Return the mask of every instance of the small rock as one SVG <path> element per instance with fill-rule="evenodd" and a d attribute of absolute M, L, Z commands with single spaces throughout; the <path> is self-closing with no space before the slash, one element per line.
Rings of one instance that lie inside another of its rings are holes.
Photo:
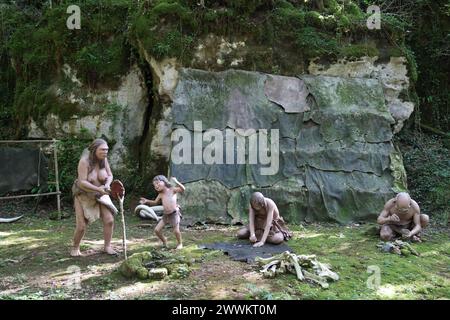
<path fill-rule="evenodd" d="M 146 268 L 142 267 L 143 268 L 140 268 L 136 270 L 136 274 L 138 278 L 138 279 L 143 280 L 148 278 L 149 277 L 149 273 Z"/>
<path fill-rule="evenodd" d="M 382 250 L 385 252 L 391 252 L 394 248 L 394 247 L 391 243 L 387 243 L 383 245 Z"/>
<path fill-rule="evenodd" d="M 153 280 L 160 280 L 165 278 L 168 274 L 168 270 L 165 268 L 151 268 L 148 272 L 148 277 Z"/>

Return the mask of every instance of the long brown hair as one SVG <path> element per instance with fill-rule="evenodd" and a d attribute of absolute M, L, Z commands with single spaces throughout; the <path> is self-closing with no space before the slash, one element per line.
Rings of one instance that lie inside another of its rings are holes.
<path fill-rule="evenodd" d="M 97 159 L 96 152 L 99 146 L 103 144 L 107 144 L 106 140 L 100 139 L 95 139 L 88 148 L 89 153 L 88 157 L 89 165 L 88 173 L 92 172 L 94 170 L 95 166 L 98 162 L 99 166 L 100 170 L 101 169 L 105 168 L 106 163 L 105 159 L 101 160 Z"/>
<path fill-rule="evenodd" d="M 165 185 L 167 188 L 171 188 L 172 186 L 171 184 L 168 180 L 164 175 L 158 175 L 153 178 L 153 181 L 162 181 Z"/>

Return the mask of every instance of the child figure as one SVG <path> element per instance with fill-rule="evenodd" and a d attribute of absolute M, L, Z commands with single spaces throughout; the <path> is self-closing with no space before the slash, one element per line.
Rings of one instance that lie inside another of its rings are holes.
<path fill-rule="evenodd" d="M 155 206 L 162 202 L 162 204 L 164 211 L 162 218 L 155 228 L 155 233 L 162 242 L 164 247 L 167 247 L 167 241 L 162 232 L 163 227 L 167 224 L 170 224 L 173 228 L 177 241 L 177 245 L 176 249 L 180 249 L 183 247 L 182 242 L 181 233 L 179 227 L 181 216 L 181 212 L 180 208 L 177 204 L 177 193 L 182 193 L 185 191 L 185 187 L 174 177 L 171 178 L 176 185 L 175 188 L 171 185 L 166 177 L 162 175 L 159 175 L 153 178 L 153 185 L 158 194 L 155 200 L 150 200 L 143 198 L 140 199 L 140 203 L 146 205 Z"/>

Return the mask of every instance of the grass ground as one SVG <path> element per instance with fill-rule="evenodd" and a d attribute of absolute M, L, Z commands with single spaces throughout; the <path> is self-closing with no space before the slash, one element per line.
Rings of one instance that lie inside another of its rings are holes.
<path fill-rule="evenodd" d="M 450 245 L 448 228 L 429 228 L 424 243 L 412 245 L 422 256 L 401 256 L 380 252 L 376 246 L 379 242 L 374 232 L 374 224 L 365 224 L 358 226 L 341 226 L 330 224 L 312 224 L 301 226 L 293 226 L 294 236 L 289 245 L 298 254 L 316 254 L 319 261 L 330 263 L 341 279 L 331 284 L 328 290 L 306 283 L 300 282 L 292 275 L 280 275 L 273 279 L 263 279 L 255 266 L 231 260 L 221 252 L 199 249 L 197 244 L 231 240 L 238 227 L 234 226 L 201 226 L 182 229 L 185 248 L 176 254 L 185 255 L 193 261 L 191 274 L 187 278 L 178 280 L 144 281 L 125 279 L 117 270 L 122 260 L 122 256 L 114 257 L 102 253 L 102 226 L 98 221 L 89 227 L 82 245 L 82 249 L 87 255 L 83 257 L 73 258 L 68 255 L 74 229 L 75 219 L 73 215 L 66 219 L 55 221 L 47 219 L 47 213 L 43 212 L 34 215 L 30 214 L 18 222 L 11 224 L 0 224 L 0 299 L 450 299 Z M 153 233 L 154 222 L 141 220 L 131 214 L 126 217 L 129 254 L 147 250 L 158 245 L 157 240 Z M 113 244 L 117 250 L 121 250 L 121 225 L 117 220 Z M 374 273 L 367 270 L 380 270 L 380 284 L 377 288 L 366 284 L 373 283 Z M 169 228 L 164 231 L 169 238 L 171 248 L 175 247 L 174 237 Z M 69 286 L 77 273 L 80 279 L 79 286 Z"/>

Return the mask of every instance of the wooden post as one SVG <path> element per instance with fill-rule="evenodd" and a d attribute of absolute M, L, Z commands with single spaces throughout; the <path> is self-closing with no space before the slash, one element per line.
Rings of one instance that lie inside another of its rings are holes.
<path fill-rule="evenodd" d="M 61 204 L 60 197 L 59 178 L 58 164 L 57 151 L 57 141 L 54 139 L 53 138 L 54 153 L 55 171 L 56 183 L 57 201 L 57 206 L 58 212 L 61 216 Z"/>

